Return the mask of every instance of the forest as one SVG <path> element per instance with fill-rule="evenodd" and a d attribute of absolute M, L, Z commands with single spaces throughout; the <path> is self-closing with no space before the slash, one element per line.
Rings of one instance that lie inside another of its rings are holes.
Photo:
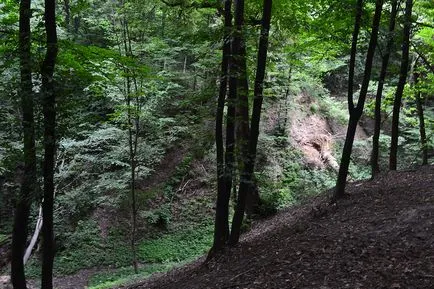
<path fill-rule="evenodd" d="M 434 280 L 434 62 L 434 1 L 428 0 L 114 0 L 0 0 L 0 288 L 27 289 L 138 288 L 433 288 Z"/>

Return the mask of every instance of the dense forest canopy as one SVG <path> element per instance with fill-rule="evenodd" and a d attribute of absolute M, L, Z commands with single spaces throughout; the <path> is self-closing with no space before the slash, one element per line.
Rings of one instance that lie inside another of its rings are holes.
<path fill-rule="evenodd" d="M 434 2 L 430 0 L 292 0 L 160 0 L 148 1 L 126 0 L 112 1 L 90 0 L 3 0 L 0 4 L 0 210 L 0 273 L 10 274 L 14 288 L 26 288 L 26 279 L 42 279 L 42 288 L 52 288 L 53 276 L 72 274 L 84 268 L 117 268 L 114 280 L 103 274 L 94 281 L 104 288 L 131 277 L 130 264 L 136 274 L 166 270 L 175 264 L 188 261 L 207 252 L 209 260 L 239 242 L 240 234 L 249 229 L 253 220 L 268 216 L 308 196 L 336 186 L 333 201 L 343 197 L 347 180 L 368 179 L 388 170 L 405 169 L 434 163 Z"/>

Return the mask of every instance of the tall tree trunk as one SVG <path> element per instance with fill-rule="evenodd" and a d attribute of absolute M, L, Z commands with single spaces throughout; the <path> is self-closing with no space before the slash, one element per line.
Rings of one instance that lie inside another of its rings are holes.
<path fill-rule="evenodd" d="M 354 104 L 352 92 L 352 88 L 349 87 L 349 92 L 348 97 L 350 118 L 342 156 L 339 170 L 335 193 L 333 200 L 334 201 L 344 196 L 346 183 L 352 150 L 357 124 L 363 112 L 371 74 L 372 64 L 377 43 L 379 27 L 383 3 L 383 0 L 377 0 L 368 50 L 366 58 L 363 79 L 361 88 L 357 104 L 354 108 Z M 363 0 L 358 0 L 354 33 L 353 34 L 352 57 L 355 55 L 357 43 L 358 33 L 361 17 L 363 5 Z M 349 86 L 353 85 L 353 79 L 350 80 Z M 350 67 L 350 71 L 354 71 L 354 66 Z"/>
<path fill-rule="evenodd" d="M 223 121 L 225 100 L 227 92 L 229 74 L 229 61 L 231 50 L 230 34 L 232 27 L 231 4 L 232 0 L 224 0 L 224 7 L 225 29 L 223 38 L 223 42 L 220 87 L 218 99 L 216 117 L 216 142 L 217 174 L 217 197 L 215 223 L 213 247 L 212 252 L 220 251 L 226 243 L 229 235 L 229 210 L 230 190 L 226 189 L 225 167 L 224 160 L 224 152 Z"/>
<path fill-rule="evenodd" d="M 354 85 L 355 63 L 356 65 L 357 48 L 358 38 L 360 30 L 361 21 L 363 10 L 363 0 L 357 0 L 355 11 L 355 21 L 354 28 L 352 36 L 352 42 L 350 56 L 349 68 L 348 89 L 347 95 L 348 103 L 348 107 L 350 114 L 354 109 L 354 100 L 353 95 Z"/>
<path fill-rule="evenodd" d="M 393 108 L 392 126 L 391 139 L 389 165 L 389 170 L 397 170 L 397 153 L 398 147 L 399 125 L 399 117 L 402 98 L 405 85 L 407 77 L 408 68 L 409 64 L 409 49 L 411 28 L 412 18 L 411 20 L 413 1 L 411 0 L 406 0 L 405 16 L 405 20 L 403 32 L 402 55 L 400 73 L 399 81 L 396 90 Z"/>
<path fill-rule="evenodd" d="M 56 146 L 56 139 L 55 130 L 56 122 L 55 99 L 54 82 L 53 78 L 58 49 L 57 42 L 56 19 L 55 10 L 56 0 L 45 0 L 45 17 L 46 41 L 47 49 L 45 58 L 41 68 L 42 80 L 43 105 L 44 125 L 44 159 L 43 170 L 44 184 L 43 223 L 42 231 L 43 241 L 43 251 L 42 274 L 41 289 L 53 289 L 52 276 L 54 256 L 53 210 L 54 204 L 54 173 Z"/>
<path fill-rule="evenodd" d="M 263 85 L 265 74 L 268 46 L 268 40 L 271 18 L 272 0 L 264 0 L 263 11 L 262 25 L 258 52 L 257 67 L 254 92 L 254 101 L 252 114 L 249 141 L 248 139 L 247 155 L 244 164 L 243 170 L 241 174 L 237 205 L 232 224 L 230 239 L 229 241 L 231 245 L 238 243 L 246 204 L 246 197 L 249 192 L 253 190 L 254 186 L 253 178 L 259 132 L 259 127 L 263 98 Z"/>
<path fill-rule="evenodd" d="M 354 80 L 355 66 L 357 51 L 357 46 L 363 9 L 363 0 L 357 0 L 355 11 L 355 19 L 353 32 L 352 37 L 352 43 L 350 57 L 349 67 L 348 90 L 347 94 L 348 106 L 350 117 L 344 146 L 339 170 L 335 194 L 333 199 L 341 198 L 345 192 L 346 177 L 347 179 L 349 165 L 351 157 L 352 145 L 353 139 L 354 139 L 357 126 L 357 121 L 353 120 L 354 102 L 353 94 L 354 84 Z"/>
<path fill-rule="evenodd" d="M 31 63 L 31 32 L 30 28 L 31 8 L 31 0 L 22 0 L 20 3 L 19 36 L 20 68 L 20 92 L 22 112 L 23 140 L 23 146 L 24 170 L 20 193 L 16 204 L 12 236 L 11 269 L 11 279 L 14 289 L 25 289 L 26 285 L 23 258 L 28 233 L 27 228 L 31 202 L 32 197 L 35 195 L 37 186 L 36 171 L 35 137 L 34 126 L 33 97 L 32 86 Z"/>
<path fill-rule="evenodd" d="M 376 95 L 375 106 L 375 123 L 373 139 L 373 145 L 371 159 L 371 174 L 373 179 L 380 171 L 379 162 L 379 140 L 381 125 L 381 105 L 384 82 L 386 77 L 388 65 L 390 57 L 391 50 L 394 42 L 394 35 L 396 19 L 397 11 L 397 0 L 393 0 L 391 10 L 389 23 L 388 38 L 386 49 L 385 53 L 382 58 L 382 63 Z"/>
<path fill-rule="evenodd" d="M 249 92 L 247 72 L 246 51 L 244 20 L 244 0 L 235 0 L 234 22 L 235 26 L 233 45 L 234 64 L 237 81 L 236 119 L 236 130 L 237 158 L 239 170 L 243 171 L 243 166 L 246 160 L 248 151 L 249 125 L 249 105 L 248 96 Z"/>
<path fill-rule="evenodd" d="M 131 208 L 131 232 L 130 241 L 132 253 L 132 262 L 135 274 L 138 274 L 138 265 L 136 245 L 137 217 L 137 206 L 135 185 L 136 179 L 136 169 L 137 165 L 136 162 L 139 127 L 139 108 L 138 92 L 137 81 L 133 72 L 132 81 L 130 76 L 131 72 L 126 69 L 126 94 L 125 99 L 127 107 L 128 138 L 130 165 L 130 186 Z M 124 14 L 122 25 L 122 35 L 124 48 L 126 56 L 133 57 L 131 41 L 129 34 L 129 30 L 128 23 Z M 131 81 L 134 85 L 135 105 L 135 112 L 133 116 L 131 101 L 132 92 Z"/>
<path fill-rule="evenodd" d="M 236 82 L 237 84 L 235 105 L 236 123 L 236 138 L 238 170 L 240 171 L 240 185 L 242 184 L 245 177 L 244 172 L 244 166 L 247 154 L 247 146 L 249 130 L 248 107 L 248 88 L 246 64 L 246 53 L 244 35 L 244 0 L 235 0 L 234 21 L 235 26 L 232 50 L 233 58 L 233 71 L 230 72 L 236 77 Z M 234 233 L 238 225 L 234 223 L 242 222 L 244 214 L 246 199 L 246 195 L 245 190 L 240 191 L 241 187 L 240 186 L 237 196 L 237 200 L 234 213 L 229 241 L 230 244 L 234 244 L 238 241 L 234 241 Z"/>
<path fill-rule="evenodd" d="M 419 74 L 415 72 L 414 77 L 416 87 L 416 91 L 415 96 L 419 122 L 420 139 L 422 152 L 422 165 L 427 165 L 428 163 L 428 150 L 427 143 L 425 126 L 424 113 L 422 101 L 421 93 L 418 89 L 417 86 L 419 78 Z"/>

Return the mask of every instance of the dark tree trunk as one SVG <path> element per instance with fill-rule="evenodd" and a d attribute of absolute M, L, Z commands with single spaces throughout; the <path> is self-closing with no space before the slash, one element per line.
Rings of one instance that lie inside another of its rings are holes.
<path fill-rule="evenodd" d="M 41 289 L 53 289 L 52 276 L 54 256 L 53 210 L 54 202 L 54 173 L 56 146 L 55 139 L 56 141 L 55 130 L 56 122 L 55 99 L 54 82 L 53 78 L 58 49 L 57 44 L 57 37 L 55 11 L 55 0 L 45 0 L 45 26 L 47 38 L 46 42 L 47 48 L 46 55 L 41 69 L 42 79 L 43 108 L 44 122 L 44 162 L 43 166 L 44 188 L 43 217 L 43 225 L 42 232 L 43 242 L 42 246 L 43 250 L 42 274 Z"/>
<path fill-rule="evenodd" d="M 268 40 L 271 18 L 272 0 L 264 0 L 262 25 L 259 43 L 257 68 L 255 81 L 253 109 L 252 114 L 250 132 L 247 155 L 241 175 L 238 195 L 238 199 L 235 214 L 233 219 L 230 240 L 231 245 L 237 244 L 240 236 L 241 226 L 244 216 L 244 212 L 246 204 L 246 197 L 248 193 L 254 190 L 254 178 L 253 178 L 259 132 L 259 128 L 263 97 L 263 85 L 265 74 L 268 46 Z"/>
<path fill-rule="evenodd" d="M 235 0 L 235 14 L 234 21 L 235 27 L 233 45 L 234 65 L 234 69 L 237 79 L 236 119 L 236 141 L 237 145 L 239 170 L 241 171 L 247 156 L 247 150 L 249 134 L 249 107 L 248 96 L 249 92 L 247 72 L 245 36 L 244 35 L 245 31 L 244 26 L 244 0 Z"/>
<path fill-rule="evenodd" d="M 246 204 L 247 190 L 242 189 L 242 184 L 246 182 L 245 166 L 247 158 L 247 150 L 249 134 L 248 98 L 248 88 L 246 62 L 246 51 L 244 35 L 244 0 L 235 0 L 234 22 L 235 26 L 233 45 L 233 56 L 234 68 L 237 80 L 236 117 L 236 139 L 238 155 L 238 168 L 240 172 L 240 183 L 230 237 L 229 242 L 231 244 L 236 244 L 238 240 L 236 236 L 242 221 Z"/>
<path fill-rule="evenodd" d="M 354 107 L 353 93 L 354 87 L 354 81 L 355 67 L 357 52 L 357 48 L 358 38 L 360 30 L 361 21 L 363 9 L 363 0 L 357 0 L 355 12 L 355 21 L 353 33 L 352 38 L 352 42 L 350 56 L 349 68 L 348 89 L 347 95 L 349 112 L 353 111 Z"/>
<path fill-rule="evenodd" d="M 417 88 L 419 77 L 418 73 L 414 73 L 414 78 L 416 87 L 416 91 L 415 96 L 419 122 L 420 139 L 422 152 L 422 165 L 427 165 L 428 163 L 428 150 L 427 143 L 425 126 L 424 113 L 422 101 L 421 93 Z"/>
<path fill-rule="evenodd" d="M 409 48 L 410 40 L 411 26 L 412 18 L 411 20 L 413 1 L 411 0 L 406 0 L 405 16 L 405 20 L 403 33 L 402 54 L 399 82 L 398 83 L 394 101 L 392 122 L 391 143 L 390 149 L 389 168 L 391 170 L 397 170 L 397 153 L 398 147 L 399 125 L 399 117 L 402 98 L 405 85 L 407 77 L 408 68 L 409 64 Z"/>
<path fill-rule="evenodd" d="M 362 84 L 356 108 L 354 104 L 352 92 L 353 79 L 350 78 L 348 99 L 349 105 L 349 111 L 350 115 L 348 129 L 340 165 L 334 198 L 334 201 L 344 196 L 345 192 L 346 178 L 347 178 L 351 155 L 357 124 L 362 114 L 368 89 L 371 73 L 373 60 L 376 47 L 383 3 L 383 0 L 377 0 L 376 5 L 368 51 L 367 53 Z M 351 56 L 355 55 L 359 28 L 363 6 L 363 0 L 358 0 L 357 4 L 355 26 L 353 37 L 353 42 Z M 354 66 L 350 67 L 350 76 L 352 70 L 354 73 Z"/>
<path fill-rule="evenodd" d="M 36 164 L 35 143 L 33 101 L 32 82 L 31 67 L 31 33 L 30 29 L 31 7 L 31 0 L 21 0 L 20 5 L 19 34 L 20 70 L 20 92 L 22 112 L 23 140 L 24 147 L 23 151 L 24 165 L 24 170 L 20 193 L 17 202 L 15 212 L 12 236 L 11 257 L 11 279 L 14 289 L 26 289 L 26 283 L 23 260 L 28 231 L 27 231 L 31 200 L 34 196 L 37 188 L 36 175 Z"/>
<path fill-rule="evenodd" d="M 371 174 L 373 179 L 380 171 L 379 162 L 379 140 L 381 125 L 381 105 L 384 82 L 386 77 L 389 60 L 391 51 L 394 41 L 394 33 L 396 20 L 397 10 L 397 0 L 394 0 L 392 3 L 389 25 L 388 35 L 388 39 L 385 53 L 382 58 L 382 63 L 376 95 L 375 106 L 375 123 L 373 139 L 373 145 L 371 159 Z"/>
<path fill-rule="evenodd" d="M 226 189 L 225 167 L 224 160 L 224 149 L 223 126 L 223 121 L 225 100 L 227 92 L 229 74 L 229 60 L 231 49 L 230 35 L 232 26 L 231 5 L 231 0 L 225 0 L 224 5 L 225 30 L 223 38 L 223 46 L 221 70 L 220 89 L 218 99 L 216 117 L 216 147 L 217 169 L 217 197 L 215 223 L 213 249 L 210 251 L 215 252 L 221 250 L 227 242 L 229 233 L 229 210 L 230 190 Z"/>
<path fill-rule="evenodd" d="M 360 31 L 360 27 L 363 9 L 363 0 L 357 0 L 355 12 L 355 21 L 353 33 L 352 38 L 352 43 L 350 57 L 349 67 L 348 90 L 347 94 L 348 104 L 348 108 L 350 116 L 348 128 L 345 142 L 341 159 L 341 164 L 339 170 L 335 194 L 334 199 L 340 198 L 344 195 L 345 191 L 346 177 L 347 179 L 349 165 L 351 157 L 352 145 L 355 135 L 357 125 L 357 121 L 353 119 L 354 109 L 353 91 L 354 83 L 355 63 L 356 59 L 357 51 L 358 36 Z"/>

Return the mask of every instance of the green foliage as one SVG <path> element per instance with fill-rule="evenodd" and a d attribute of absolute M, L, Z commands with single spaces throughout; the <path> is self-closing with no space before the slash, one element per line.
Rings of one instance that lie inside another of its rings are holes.
<path fill-rule="evenodd" d="M 122 268 L 115 270 L 110 270 L 106 272 L 99 273 L 92 276 L 89 282 L 89 289 L 101 289 L 117 287 L 121 285 L 125 286 L 139 281 L 149 276 L 154 273 L 167 271 L 171 269 L 176 266 L 180 266 L 183 262 L 179 263 L 174 263 L 152 264 L 146 265 L 143 267 L 139 268 L 139 273 L 135 274 L 133 269 L 129 267 Z"/>
<path fill-rule="evenodd" d="M 58 120 L 58 153 L 56 163 L 56 203 L 55 226 L 57 249 L 55 264 L 56 274 L 69 274 L 85 267 L 127 267 L 131 259 L 128 236 L 130 205 L 129 179 L 130 169 L 128 132 L 131 128 L 137 137 L 137 201 L 140 205 L 139 219 L 151 225 L 139 228 L 139 238 L 166 230 L 159 238 L 140 239 L 140 261 L 145 263 L 139 275 L 132 275 L 129 267 L 96 276 L 90 283 L 97 288 L 106 288 L 171 267 L 174 262 L 189 260 L 205 252 L 211 246 L 213 202 L 203 191 L 213 189 L 215 176 L 200 179 L 193 170 L 197 161 L 209 157 L 215 165 L 211 149 L 214 143 L 213 127 L 221 53 L 222 19 L 215 9 L 195 9 L 188 6 L 200 1 L 183 1 L 180 7 L 170 7 L 161 1 L 124 1 L 80 0 L 70 2 L 69 20 L 64 7 L 58 10 L 59 52 L 57 60 L 55 78 Z M 293 117 L 319 115 L 342 126 L 347 124 L 347 107 L 343 98 L 332 98 L 324 87 L 336 85 L 336 95 L 345 95 L 349 46 L 353 21 L 354 1 L 276 0 L 274 4 L 265 90 L 265 117 L 276 118 L 276 124 L 271 128 L 264 126 L 259 146 L 256 171 L 262 200 L 260 214 L 268 216 L 308 195 L 318 193 L 334 185 L 336 174 L 330 169 L 310 169 L 304 163 L 304 156 L 291 141 L 289 124 Z M 19 184 L 22 138 L 19 96 L 18 25 L 18 1 L 3 0 L 0 7 L 0 76 L 0 176 L 5 185 L 1 192 L 0 208 L 9 213 Z M 421 91 L 428 105 L 432 103 L 434 75 L 422 65 L 414 69 L 422 75 L 418 86 L 406 88 L 401 121 L 400 156 L 404 165 L 417 163 L 420 149 L 417 117 L 414 104 L 414 92 Z M 39 66 L 44 53 L 43 5 L 37 1 L 32 4 L 32 58 L 37 142 L 41 144 L 42 124 Z M 144 185 L 168 150 L 176 147 L 188 148 L 188 153 L 169 178 L 149 189 Z M 354 180 L 368 177 L 369 141 L 355 142 L 350 174 Z M 433 28 L 414 24 L 413 45 L 433 64 Z M 257 48 L 258 25 L 247 25 L 245 33 L 247 44 L 249 81 L 253 88 Z M 398 64 L 398 44 L 391 60 L 390 79 L 386 85 L 382 113 L 390 115 Z M 357 66 L 356 79 L 360 74 L 373 7 L 372 2 L 366 3 Z M 433 10 L 432 0 L 415 1 L 415 23 L 432 23 Z M 108 210 L 119 216 L 106 237 L 102 235 L 96 209 Z M 256 0 L 246 3 L 246 19 L 259 19 L 263 2 Z M 433 149 L 434 111 L 426 108 L 428 147 Z M 180 185 L 191 179 L 201 191 L 195 196 L 179 193 Z M 382 168 L 387 166 L 389 136 L 380 137 Z M 31 277 L 39 274 L 39 260 L 35 255 L 28 270 Z M 10 220 L 5 220 L 1 215 L 2 233 L 9 234 Z M 367 102 L 368 116 L 372 116 L 374 101 Z M 332 155 L 339 156 L 341 143 L 336 143 Z M 295 102 L 301 96 L 308 96 L 308 104 Z M 274 102 L 279 102 L 279 112 L 273 116 Z M 38 163 L 41 163 L 41 148 L 37 147 Z M 375 92 L 376 83 L 372 82 L 370 93 Z M 387 24 L 385 20 L 381 28 L 385 31 Z"/>
<path fill-rule="evenodd" d="M 131 253 L 127 243 L 124 238 L 126 233 L 116 229 L 110 230 L 107 237 L 103 238 L 97 223 L 91 219 L 87 221 L 79 221 L 74 231 L 64 233 L 64 237 L 68 242 L 63 241 L 59 244 L 54 264 L 54 273 L 57 275 L 65 275 L 72 274 L 81 269 L 87 268 L 113 266 L 118 267 L 125 266 L 130 263 L 131 257 Z M 28 269 L 26 266 L 27 275 L 34 277 L 39 276 L 39 261 L 34 257 L 29 264 Z"/>
<path fill-rule="evenodd" d="M 143 216 L 150 225 L 156 226 L 163 229 L 167 229 L 170 222 L 172 218 L 171 204 L 170 203 L 168 204 L 164 204 L 153 210 L 144 212 Z"/>
<path fill-rule="evenodd" d="M 320 111 L 322 115 L 326 116 L 329 120 L 333 120 L 340 124 L 341 125 L 346 125 L 348 121 L 348 110 L 345 102 L 339 101 L 336 98 L 332 97 L 320 97 L 319 100 Z"/>
<path fill-rule="evenodd" d="M 5 242 L 9 237 L 9 236 L 4 234 L 0 234 L 0 244 L 4 244 L 2 243 Z"/>
<path fill-rule="evenodd" d="M 210 247 L 212 243 L 213 225 L 208 223 L 201 224 L 202 225 L 175 232 L 171 234 L 167 234 L 163 235 L 159 238 L 150 240 L 145 240 L 139 244 L 139 255 L 141 260 L 152 263 L 189 260 L 206 252 Z"/>

